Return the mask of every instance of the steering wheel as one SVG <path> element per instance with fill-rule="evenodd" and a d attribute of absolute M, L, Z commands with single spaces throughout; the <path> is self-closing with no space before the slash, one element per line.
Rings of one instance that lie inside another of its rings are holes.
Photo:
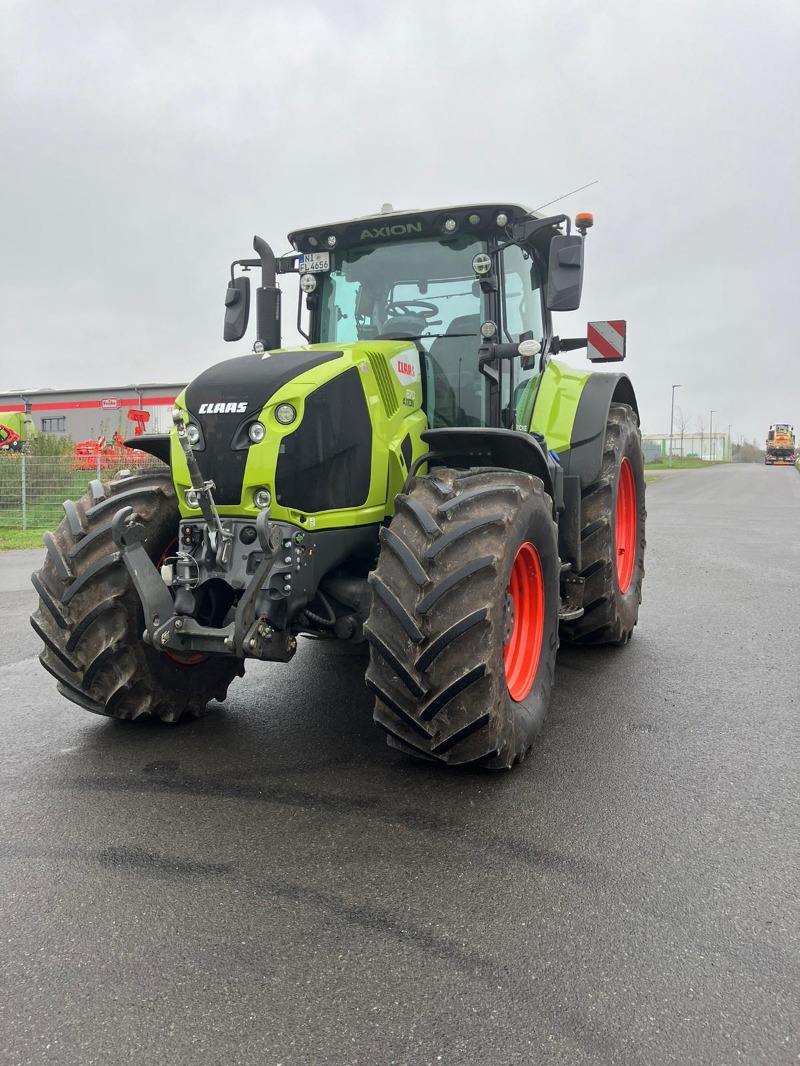
<path fill-rule="evenodd" d="M 390 301 L 386 306 L 386 313 L 391 317 L 407 316 L 420 317 L 427 320 L 438 314 L 439 310 L 438 306 L 428 301 L 420 300 L 404 300 L 402 301 Z"/>

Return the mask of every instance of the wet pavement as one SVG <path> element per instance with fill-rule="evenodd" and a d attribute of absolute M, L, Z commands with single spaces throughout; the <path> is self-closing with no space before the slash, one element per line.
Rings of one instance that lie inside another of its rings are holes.
<path fill-rule="evenodd" d="M 800 811 L 798 781 L 800 678 L 800 477 L 793 470 L 734 465 L 680 473 L 650 485 L 647 572 L 640 626 L 627 649 L 561 650 L 552 710 L 533 757 L 511 773 L 449 772 L 392 754 L 372 724 L 362 658 L 306 642 L 288 666 L 253 664 L 222 704 L 185 726 L 109 722 L 63 701 L 37 661 L 38 641 L 26 620 L 36 601 L 27 578 L 41 552 L 0 554 L 2 726 L 0 797 L 0 1064 L 298 1066 L 308 1064 L 751 1064 L 796 1064 L 800 1053 Z"/>

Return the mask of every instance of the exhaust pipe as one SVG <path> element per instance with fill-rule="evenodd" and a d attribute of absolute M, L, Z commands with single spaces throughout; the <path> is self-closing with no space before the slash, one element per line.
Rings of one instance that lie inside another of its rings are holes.
<path fill-rule="evenodd" d="M 253 241 L 253 246 L 261 261 L 262 283 L 256 292 L 257 331 L 257 340 L 261 342 L 266 350 L 281 348 L 281 291 L 277 285 L 277 262 L 276 257 L 268 243 L 262 238 L 256 235 Z"/>

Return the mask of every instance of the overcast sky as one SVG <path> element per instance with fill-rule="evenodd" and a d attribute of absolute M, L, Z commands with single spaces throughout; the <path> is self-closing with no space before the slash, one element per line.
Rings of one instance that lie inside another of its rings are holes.
<path fill-rule="evenodd" d="M 212 363 L 245 350 L 221 341 L 224 290 L 230 261 L 249 254 L 256 231 L 282 252 L 290 228 L 375 212 L 385 200 L 400 208 L 508 199 L 534 207 L 597 178 L 598 184 L 558 206 L 595 212 L 580 316 L 555 316 L 561 336 L 575 335 L 587 319 L 626 318 L 629 324 L 628 371 L 638 392 L 644 431 L 667 431 L 672 383 L 684 413 L 726 429 L 762 441 L 769 423 L 788 419 L 800 427 L 800 361 L 796 340 L 800 296 L 798 107 L 800 103 L 800 2 L 794 0 L 664 2 L 500 0 L 337 0 L 256 0 L 239 4 L 173 0 L 0 0 L 0 90 L 3 128 L 0 389 L 186 381 Z M 286 293 L 286 320 L 294 320 L 294 296 Z"/>

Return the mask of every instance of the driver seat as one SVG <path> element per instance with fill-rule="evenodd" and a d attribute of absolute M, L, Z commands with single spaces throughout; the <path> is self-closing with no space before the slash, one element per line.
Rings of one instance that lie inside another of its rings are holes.
<path fill-rule="evenodd" d="M 426 328 L 425 320 L 418 316 L 406 315 L 392 317 L 387 319 L 383 328 L 375 339 L 382 340 L 401 340 L 420 337 Z"/>

